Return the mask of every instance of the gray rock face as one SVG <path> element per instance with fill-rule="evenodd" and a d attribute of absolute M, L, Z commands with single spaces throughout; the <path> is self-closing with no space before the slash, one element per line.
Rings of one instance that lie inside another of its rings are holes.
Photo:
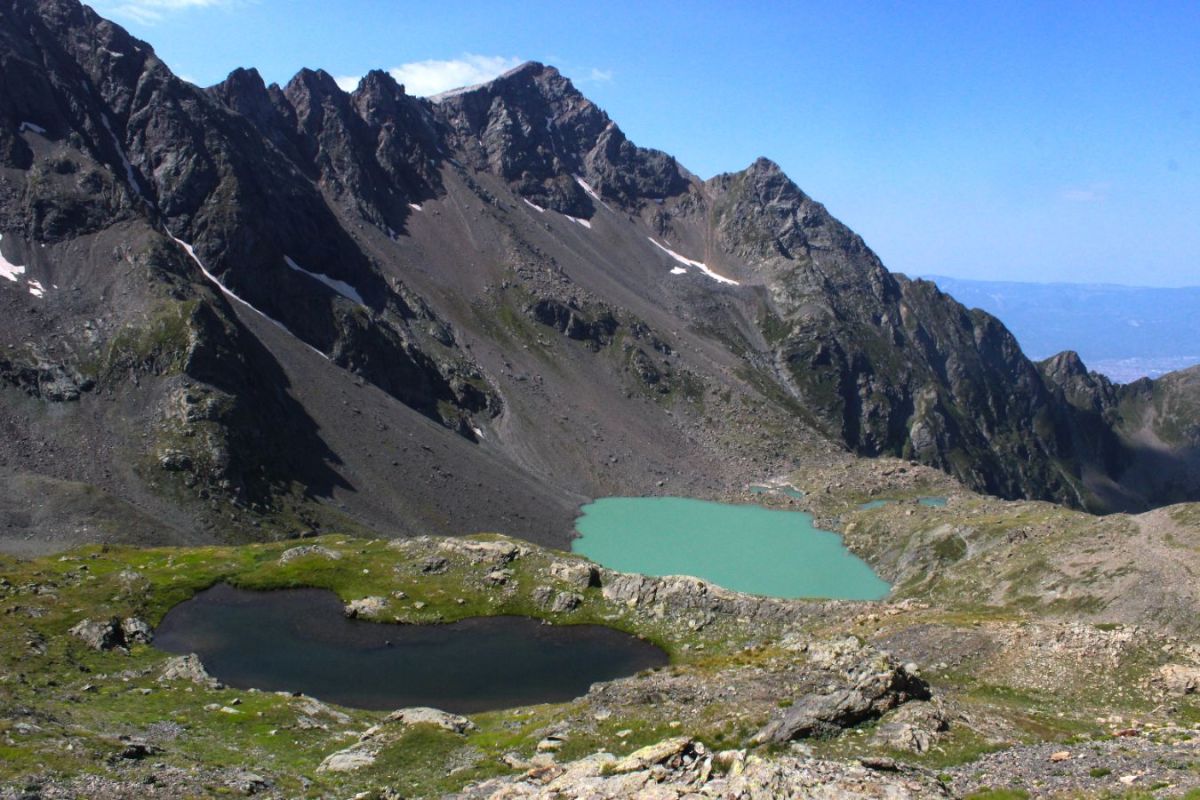
<path fill-rule="evenodd" d="M 154 639 L 153 629 L 145 621 L 135 617 L 129 617 L 121 621 L 121 627 L 126 641 L 133 643 L 150 644 Z"/>
<path fill-rule="evenodd" d="M 634 146 L 605 113 L 580 94 L 555 68 L 529 61 L 489 84 L 435 98 L 438 115 L 450 127 L 450 143 L 476 167 L 504 178 L 523 197 L 540 206 L 579 218 L 592 218 L 599 202 L 611 202 L 627 208 L 686 192 L 688 179 L 672 158 L 663 153 Z"/>
<path fill-rule="evenodd" d="M 873 741 L 893 749 L 917 753 L 927 752 L 945 731 L 949 730 L 950 724 L 946 714 L 936 703 L 919 701 L 907 703 L 885 717 L 874 733 Z"/>
<path fill-rule="evenodd" d="M 387 608 L 387 602 L 385 598 L 377 596 L 371 596 L 354 600 L 347 604 L 344 609 L 345 616 L 349 618 L 359 618 L 372 619 L 377 617 Z"/>
<path fill-rule="evenodd" d="M 125 637 L 119 620 L 114 618 L 110 620 L 83 620 L 70 629 L 70 633 L 84 642 L 87 646 L 97 650 L 110 650 L 125 646 Z"/>
<path fill-rule="evenodd" d="M 693 611 L 706 615 L 769 621 L 782 623 L 798 619 L 805 615 L 819 613 L 821 604 L 800 605 L 779 599 L 735 593 L 690 576 L 670 576 L 659 578 L 600 569 L 598 573 L 604 599 L 634 608 L 651 610 L 659 606 L 668 607 L 678 613 Z"/>
<path fill-rule="evenodd" d="M 198 655 L 194 653 L 171 658 L 165 664 L 158 680 L 165 682 L 180 680 L 195 683 L 213 689 L 223 688 L 223 684 L 208 673 Z"/>
<path fill-rule="evenodd" d="M 573 590 L 582 591 L 588 588 L 600 585 L 600 578 L 598 569 L 591 563 L 581 561 L 577 562 L 570 562 L 560 561 L 551 565 L 550 574 L 553 578 L 561 581 Z"/>
<path fill-rule="evenodd" d="M 279 564 L 286 564 L 296 559 L 313 556 L 333 560 L 337 560 L 341 558 L 341 554 L 335 550 L 318 545 L 305 545 L 297 547 L 291 548 L 285 551 L 280 555 Z"/>
<path fill-rule="evenodd" d="M 827 692 L 800 697 L 786 712 L 767 723 L 752 739 L 753 744 L 782 743 L 794 739 L 834 732 L 872 718 L 912 700 L 928 700 L 931 696 L 928 684 L 920 678 L 913 665 L 896 666 L 887 656 L 880 655 L 857 675 L 851 675 L 845 686 Z"/>
<path fill-rule="evenodd" d="M 412 707 L 395 711 L 387 715 L 386 721 L 403 725 L 416 725 L 425 724 L 434 725 L 445 730 L 461 734 L 474 730 L 476 726 L 466 717 L 449 713 L 438 709 L 425 707 Z"/>
<path fill-rule="evenodd" d="M 467 557 L 472 563 L 481 564 L 488 564 L 494 567 L 501 567 L 522 556 L 525 551 L 518 545 L 509 541 L 487 541 L 447 539 L 441 542 L 440 547 L 445 550 Z"/>
<path fill-rule="evenodd" d="M 1158 681 L 1168 694 L 1179 696 L 1200 693 L 1200 667 L 1178 664 L 1168 664 L 1159 669 L 1157 677 Z"/>
<path fill-rule="evenodd" d="M 640 797 L 674 800 L 710 798 L 740 798 L 744 800 L 774 800 L 778 798 L 815 798 L 819 800 L 915 800 L 919 798 L 949 798 L 951 793 L 931 774 L 912 769 L 873 770 L 859 764 L 827 761 L 791 755 L 765 757 L 731 750 L 713 756 L 699 743 L 680 737 L 649 746 L 621 760 L 603 752 L 566 764 L 534 769 L 522 776 L 494 779 L 468 788 L 454 796 L 466 800 L 513 800 L 517 798 L 548 800 L 566 797 L 585 797 L 600 800 Z"/>
<path fill-rule="evenodd" d="M 373 765 L 377 759 L 378 755 L 373 749 L 359 745 L 356 745 L 333 753 L 326 757 L 317 768 L 318 773 L 340 773 L 356 771 Z"/>
<path fill-rule="evenodd" d="M 136 643 L 149 644 L 153 639 L 153 631 L 147 623 L 140 619 L 131 617 L 123 620 L 116 618 L 108 620 L 82 620 L 70 629 L 70 633 L 81 640 L 91 648 L 104 651 L 116 649 L 126 649 L 129 644 Z"/>

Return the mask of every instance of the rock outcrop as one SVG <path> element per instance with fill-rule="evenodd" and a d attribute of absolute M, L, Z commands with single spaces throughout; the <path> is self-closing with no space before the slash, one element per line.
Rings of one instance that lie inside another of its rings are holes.
<path fill-rule="evenodd" d="M 552 799 L 566 797 L 587 797 L 599 800 L 635 797 L 650 797 L 672 800 L 687 798 L 742 798 L 760 800 L 788 797 L 849 800 L 886 797 L 895 800 L 951 797 L 949 790 L 930 773 L 910 768 L 874 770 L 860 764 L 830 761 L 792 755 L 767 758 L 737 750 L 710 754 L 702 744 L 683 737 L 651 745 L 620 760 L 604 752 L 573 762 L 533 769 L 523 776 L 489 780 L 453 796 L 462 800 L 498 800 L 506 798 Z"/>
<path fill-rule="evenodd" d="M 931 696 L 929 685 L 920 677 L 915 664 L 896 664 L 889 655 L 863 647 L 855 638 L 823 643 L 807 648 L 810 664 L 832 672 L 840 684 L 825 691 L 808 693 L 798 698 L 781 714 L 771 720 L 750 739 L 753 744 L 783 743 L 795 739 L 834 733 L 885 713 L 913 700 L 928 700 Z"/>
<path fill-rule="evenodd" d="M 107 620 L 84 619 L 70 629 L 70 633 L 81 640 L 90 648 L 103 651 L 118 649 L 125 650 L 133 643 L 148 644 L 153 640 L 153 631 L 148 624 L 138 618 L 131 617 L 123 619 L 115 618 Z"/>

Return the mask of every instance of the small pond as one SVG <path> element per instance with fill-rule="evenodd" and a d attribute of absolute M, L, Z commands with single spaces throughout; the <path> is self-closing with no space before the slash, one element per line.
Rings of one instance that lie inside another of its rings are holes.
<path fill-rule="evenodd" d="M 804 492 L 786 484 L 780 485 L 767 485 L 753 484 L 749 486 L 749 492 L 753 495 L 763 495 L 780 494 L 795 499 L 804 499 Z"/>
<path fill-rule="evenodd" d="M 616 570 L 659 576 L 678 574 L 695 576 L 729 589 L 763 595 L 792 598 L 807 597 L 865 600 L 882 599 L 891 588 L 863 561 L 847 550 L 838 534 L 814 528 L 810 513 L 775 510 L 753 505 L 732 505 L 682 498 L 654 497 L 650 498 L 606 498 L 584 506 L 575 527 L 580 535 L 573 543 L 572 550 Z"/>
<path fill-rule="evenodd" d="M 527 617 L 479 617 L 448 624 L 418 625 L 383 624 L 345 618 L 340 598 L 327 590 L 299 589 L 264 592 L 242 590 L 221 583 L 170 609 L 155 632 L 154 646 L 174 654 L 197 653 L 211 674 L 232 687 L 303 693 L 346 706 L 379 710 L 428 705 L 460 714 L 539 703 L 564 701 L 585 694 L 591 683 L 625 676 L 669 662 L 665 653 L 656 646 L 619 631 L 599 625 L 549 625 Z"/>
<path fill-rule="evenodd" d="M 868 501 L 858 506 L 859 510 L 872 510 L 886 506 L 893 501 L 889 499 L 877 499 Z"/>
<path fill-rule="evenodd" d="M 943 497 L 927 496 L 918 498 L 918 504 L 928 507 L 935 508 L 941 508 L 947 506 L 947 498 Z M 895 501 L 889 498 L 868 501 L 858 506 L 858 510 L 871 510 L 883 507 Z"/>

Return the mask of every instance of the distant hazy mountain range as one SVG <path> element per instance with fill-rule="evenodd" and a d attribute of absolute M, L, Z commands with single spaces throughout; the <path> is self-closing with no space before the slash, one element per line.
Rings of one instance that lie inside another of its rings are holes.
<path fill-rule="evenodd" d="M 968 307 L 978 307 L 1000 318 L 1013 333 L 1028 356 L 1038 361 L 1065 350 L 1077 351 L 1087 366 L 1119 382 L 1128 382 L 1144 376 L 1152 377 L 1200 363 L 1200 286 L 1165 289 L 1104 284 L 1030 283 L 968 280 L 938 276 L 925 276 Z"/>

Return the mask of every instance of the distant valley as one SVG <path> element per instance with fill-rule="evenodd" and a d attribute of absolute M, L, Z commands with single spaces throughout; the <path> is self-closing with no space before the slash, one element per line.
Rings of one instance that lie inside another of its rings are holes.
<path fill-rule="evenodd" d="M 1153 378 L 1200 363 L 1200 287 L 1158 288 L 1103 284 L 1035 283 L 972 280 L 931 275 L 925 276 L 964 305 L 979 308 L 1000 318 L 1015 336 L 1028 356 L 1040 361 L 1065 350 L 1075 350 L 1090 370 L 1098 371 L 1118 383 L 1128 383 L 1143 377 Z"/>

